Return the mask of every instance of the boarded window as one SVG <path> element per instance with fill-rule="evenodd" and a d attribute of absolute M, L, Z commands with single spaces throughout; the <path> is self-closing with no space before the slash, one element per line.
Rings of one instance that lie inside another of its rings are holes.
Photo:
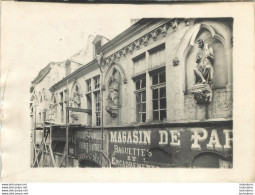
<path fill-rule="evenodd" d="M 140 56 L 139 57 L 134 59 L 133 61 L 134 63 L 134 73 L 135 75 L 145 71 L 146 69 L 146 65 L 145 54 L 144 54 Z"/>
<path fill-rule="evenodd" d="M 151 68 L 157 67 L 160 66 L 164 66 L 165 64 L 165 47 L 163 46 L 159 46 L 161 47 L 157 47 L 157 48 L 150 51 L 150 62 Z"/>

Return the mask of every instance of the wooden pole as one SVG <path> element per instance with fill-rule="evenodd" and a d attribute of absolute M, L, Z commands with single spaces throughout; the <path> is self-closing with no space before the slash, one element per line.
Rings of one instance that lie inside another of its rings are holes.
<path fill-rule="evenodd" d="M 49 146 L 51 158 L 52 160 L 53 167 L 56 167 L 56 165 L 53 153 L 52 148 L 52 122 L 51 120 L 50 127 L 50 136 L 49 140 L 50 140 Z"/>
<path fill-rule="evenodd" d="M 101 115 L 100 119 L 101 125 L 100 124 L 101 128 L 101 145 L 102 155 L 104 155 L 104 153 L 103 149 L 104 149 L 103 145 L 104 141 L 103 142 L 104 134 L 104 126 L 103 122 L 104 124 L 103 115 L 103 105 L 104 107 L 103 100 L 103 88 L 104 82 L 103 84 L 104 77 L 103 79 L 104 74 L 103 76 L 103 71 L 101 67 L 101 64 L 102 52 L 99 57 L 101 58 L 98 61 L 99 68 L 100 72 L 100 93 L 101 109 Z"/>
<path fill-rule="evenodd" d="M 103 146 L 104 128 L 103 121 L 104 123 L 103 116 L 103 89 L 102 91 L 103 83 L 103 74 L 101 69 L 100 67 L 101 76 L 100 80 L 101 79 L 100 93 L 101 103 L 101 134 L 102 138 L 101 143 L 102 147 L 101 145 L 102 152 L 104 147 Z"/>
<path fill-rule="evenodd" d="M 34 125 L 33 140 L 33 144 L 35 147 L 34 146 L 33 158 L 33 162 L 35 161 L 36 155 L 36 150 L 35 152 L 36 148 L 36 109 L 37 105 L 36 104 L 36 99 L 35 101 L 35 106 L 34 104 L 35 109 L 34 118 L 35 116 Z M 33 164 L 31 165 L 34 166 Z"/>
<path fill-rule="evenodd" d="M 43 133 L 42 137 L 43 141 L 42 150 L 42 167 L 44 167 L 44 151 L 45 147 L 44 143 L 45 137 L 46 136 L 45 133 L 45 119 L 46 111 L 45 113 L 43 109 Z"/>
<path fill-rule="evenodd" d="M 69 110 L 67 109 L 69 106 L 69 97 L 68 84 L 68 80 L 67 78 L 66 91 L 66 147 L 65 147 L 67 151 L 66 160 L 66 167 L 70 166 L 69 165 L 68 158 L 69 145 L 68 144 L 69 138 L 68 140 L 69 136 Z"/>

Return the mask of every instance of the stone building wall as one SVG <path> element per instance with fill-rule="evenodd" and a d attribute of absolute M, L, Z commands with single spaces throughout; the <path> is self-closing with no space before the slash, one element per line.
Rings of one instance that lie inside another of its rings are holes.
<path fill-rule="evenodd" d="M 149 54 L 150 50 L 160 45 L 164 44 L 165 48 L 165 65 L 166 81 L 167 103 L 167 118 L 164 122 L 183 122 L 232 119 L 232 46 L 231 42 L 232 38 L 232 20 L 228 18 L 219 20 L 215 19 L 183 19 L 171 20 L 172 22 L 161 20 L 152 24 L 147 29 L 135 34 L 127 40 L 123 41 L 110 50 L 104 53 L 104 77 L 105 89 L 104 96 L 105 106 L 107 106 L 108 88 L 107 83 L 110 77 L 109 75 L 114 68 L 119 71 L 122 78 L 120 85 L 119 98 L 119 113 L 117 117 L 111 117 L 107 112 L 105 115 L 105 126 L 126 125 L 130 125 L 136 123 L 135 93 L 135 83 L 133 79 L 136 75 L 134 73 L 134 58 L 145 53 L 147 66 L 145 71 L 141 72 L 146 74 L 147 83 L 146 90 L 146 115 L 146 123 L 153 123 L 152 118 L 152 105 L 150 84 L 151 80 L 150 74 L 151 68 L 149 62 Z M 194 84 L 194 72 L 193 70 L 196 65 L 196 56 L 199 51 L 197 40 L 202 39 L 208 42 L 214 53 L 214 75 L 212 97 L 212 101 L 207 104 L 197 104 L 191 91 Z M 144 39 L 140 39 L 146 35 L 150 36 L 149 40 L 145 43 Z M 127 54 L 123 55 L 123 49 L 127 48 Z M 133 43 L 133 48 L 129 50 Z"/>

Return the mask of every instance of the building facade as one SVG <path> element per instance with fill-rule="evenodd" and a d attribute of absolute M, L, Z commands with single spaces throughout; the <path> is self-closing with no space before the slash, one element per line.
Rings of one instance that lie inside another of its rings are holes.
<path fill-rule="evenodd" d="M 232 112 L 233 108 L 232 73 L 232 60 L 233 20 L 229 18 L 188 19 L 184 18 L 162 18 L 158 19 L 140 19 L 127 29 L 111 40 L 97 47 L 98 42 L 102 37 L 94 38 L 94 60 L 81 67 L 51 87 L 50 91 L 57 96 L 57 113 L 54 117 L 54 125 L 70 136 L 62 146 L 62 152 L 65 146 L 74 160 L 71 166 L 78 167 L 186 167 L 231 168 L 233 162 L 232 133 L 233 125 Z M 56 140 L 60 139 L 56 135 Z"/>

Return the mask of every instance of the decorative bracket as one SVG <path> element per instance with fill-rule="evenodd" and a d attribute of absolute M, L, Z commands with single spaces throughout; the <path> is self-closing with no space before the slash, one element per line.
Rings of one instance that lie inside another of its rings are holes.
<path fill-rule="evenodd" d="M 178 57 L 175 57 L 173 60 L 173 66 L 178 66 L 179 65 L 179 61 Z"/>

